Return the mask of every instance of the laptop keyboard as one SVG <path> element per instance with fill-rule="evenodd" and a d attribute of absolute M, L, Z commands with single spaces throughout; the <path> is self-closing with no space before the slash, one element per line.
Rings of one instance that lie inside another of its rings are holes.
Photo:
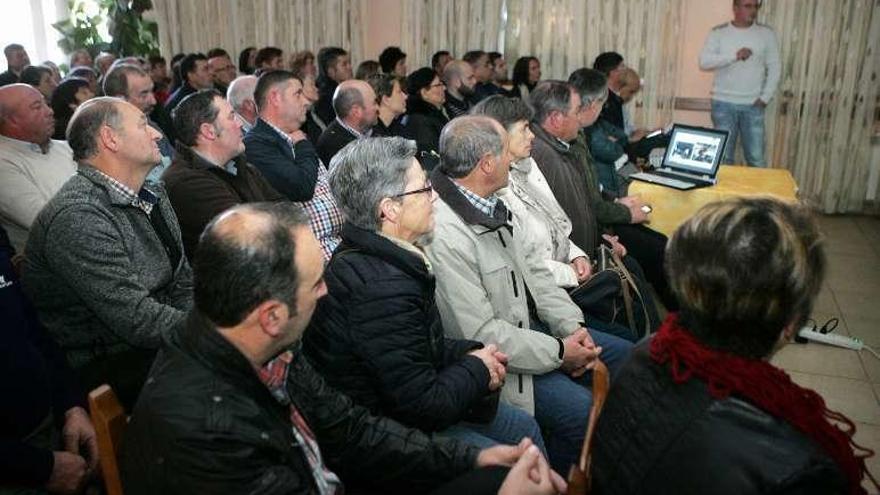
<path fill-rule="evenodd" d="M 690 189 L 695 187 L 695 184 L 668 177 L 652 174 L 654 173 L 645 173 L 641 172 L 630 175 L 629 177 L 653 183 L 664 185 L 678 189 Z"/>

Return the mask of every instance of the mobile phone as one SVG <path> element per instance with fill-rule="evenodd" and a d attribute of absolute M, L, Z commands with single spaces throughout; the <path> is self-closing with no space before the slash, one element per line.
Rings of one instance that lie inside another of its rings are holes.
<path fill-rule="evenodd" d="M 641 208 L 642 211 L 647 214 L 652 212 L 652 207 L 649 205 L 643 205 Z"/>
<path fill-rule="evenodd" d="M 662 133 L 662 129 L 658 129 L 646 135 L 645 138 L 651 138 L 655 136 L 659 135 Z"/>

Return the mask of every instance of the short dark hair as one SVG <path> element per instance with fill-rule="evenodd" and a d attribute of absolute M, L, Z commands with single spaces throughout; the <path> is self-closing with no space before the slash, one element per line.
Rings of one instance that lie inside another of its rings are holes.
<path fill-rule="evenodd" d="M 192 53 L 183 57 L 180 62 L 179 71 L 182 83 L 188 82 L 188 74 L 195 72 L 197 66 L 196 62 L 201 60 L 207 62 L 207 57 L 201 53 Z"/>
<path fill-rule="evenodd" d="M 254 93 L 254 100 L 259 112 L 264 109 L 268 93 L 271 89 L 280 84 L 285 83 L 290 80 L 302 81 L 290 71 L 282 70 L 275 70 L 266 72 L 260 75 Z"/>
<path fill-rule="evenodd" d="M 19 82 L 30 85 L 35 87 L 39 85 L 44 74 L 52 75 L 52 71 L 48 67 L 37 65 L 32 65 L 25 68 L 21 73 Z"/>
<path fill-rule="evenodd" d="M 446 56 L 451 56 L 451 53 L 447 50 L 441 50 L 436 52 L 432 55 L 431 62 L 431 67 L 436 69 L 441 57 Z"/>
<path fill-rule="evenodd" d="M 336 60 L 340 57 L 348 54 L 344 49 L 337 47 L 324 47 L 319 50 L 317 57 L 317 61 L 319 76 L 324 78 L 329 77 L 327 73 L 331 65 L 335 64 Z"/>
<path fill-rule="evenodd" d="M 283 57 L 283 52 L 280 48 L 269 46 L 261 48 L 257 53 L 255 60 L 255 64 L 256 68 L 260 68 L 263 64 L 263 63 L 268 62 L 275 58 L 279 57 Z"/>
<path fill-rule="evenodd" d="M 214 103 L 216 98 L 223 99 L 223 95 L 215 89 L 205 89 L 196 92 L 184 98 L 172 112 L 172 118 L 177 140 L 187 146 L 195 146 L 201 125 L 207 123 L 212 125 L 216 122 L 219 110 Z"/>
<path fill-rule="evenodd" d="M 148 62 L 150 66 L 151 69 L 156 67 L 156 66 L 165 64 L 167 65 L 166 59 L 163 57 L 159 55 L 148 56 Z"/>
<path fill-rule="evenodd" d="M 513 68 L 512 75 L 512 81 L 515 87 L 524 84 L 529 85 L 529 66 L 532 61 L 538 61 L 537 57 L 529 56 L 524 56 L 517 59 L 517 60 Z"/>
<path fill-rule="evenodd" d="M 366 80 L 370 77 L 374 75 L 379 73 L 380 69 L 380 65 L 377 61 L 373 60 L 367 60 L 362 62 L 361 62 L 357 68 L 355 75 L 355 79 Z"/>
<path fill-rule="evenodd" d="M 4 48 L 4 55 L 8 57 L 10 53 L 14 50 L 24 50 L 24 48 L 21 44 L 13 43 L 8 45 Z"/>
<path fill-rule="evenodd" d="M 494 65 L 495 61 L 504 57 L 500 52 L 488 52 L 489 61 Z"/>
<path fill-rule="evenodd" d="M 206 55 L 208 59 L 212 58 L 226 56 L 224 57 L 229 57 L 228 52 L 222 48 L 216 47 L 209 50 Z"/>
<path fill-rule="evenodd" d="M 826 260 L 821 234 L 810 210 L 803 205 L 792 204 L 769 198 L 737 198 L 705 206 L 676 230 L 667 246 L 665 267 L 672 290 L 681 306 L 680 315 L 683 326 L 702 342 L 712 348 L 752 359 L 763 359 L 771 354 L 783 329 L 793 323 L 799 328 L 810 315 L 825 274 Z"/>
<path fill-rule="evenodd" d="M 274 299 L 286 303 L 291 314 L 295 314 L 297 289 L 300 282 L 295 260 L 297 245 L 292 231 L 308 226 L 309 217 L 301 206 L 291 202 L 275 202 L 271 203 L 252 203 L 236 206 L 234 210 L 256 212 L 269 219 L 268 225 L 245 238 L 224 231 L 216 226 L 224 216 L 215 217 L 206 227 L 200 238 L 193 261 L 194 299 L 196 308 L 212 322 L 220 327 L 230 327 L 241 323 L 249 313 L 262 303 Z"/>
<path fill-rule="evenodd" d="M 623 56 L 616 52 L 603 52 L 596 57 L 593 64 L 593 69 L 600 71 L 607 76 L 610 72 L 619 66 L 624 60 Z"/>
<path fill-rule="evenodd" d="M 101 127 L 106 125 L 114 129 L 119 129 L 121 122 L 121 113 L 118 107 L 122 100 L 115 97 L 105 97 L 94 98 L 80 105 L 74 113 L 68 125 L 66 132 L 67 141 L 73 153 L 73 159 L 78 162 L 95 156 L 98 151 L 96 141 Z"/>
<path fill-rule="evenodd" d="M 582 105 L 588 104 L 598 99 L 603 99 L 607 97 L 607 76 L 598 70 L 586 68 L 581 68 L 572 72 L 567 81 L 573 86 L 580 96 Z"/>
<path fill-rule="evenodd" d="M 252 74 L 254 70 L 254 67 L 249 66 L 249 59 L 251 51 L 256 50 L 256 47 L 246 47 L 240 52 L 238 62 L 238 68 L 240 73 L 247 74 Z"/>
<path fill-rule="evenodd" d="M 529 94 L 529 103 L 534 111 L 533 122 L 540 125 L 555 111 L 563 113 L 567 113 L 571 104 L 571 95 L 574 90 L 573 86 L 565 81 L 553 80 L 547 80 L 539 83 Z"/>
<path fill-rule="evenodd" d="M 371 85 L 377 97 L 377 102 L 381 103 L 382 97 L 389 97 L 392 95 L 394 82 L 397 82 L 403 91 L 406 87 L 406 78 L 392 74 L 376 74 L 368 78 L 367 82 Z"/>
<path fill-rule="evenodd" d="M 74 77 L 68 77 L 61 82 L 53 93 L 51 99 L 50 105 L 53 110 L 54 116 L 56 120 L 56 130 L 65 129 L 74 111 L 69 105 L 76 104 L 76 95 L 81 88 L 90 88 L 90 83 L 85 79 Z"/>
<path fill-rule="evenodd" d="M 127 77 L 130 75 L 137 75 L 145 77 L 149 77 L 147 73 L 140 67 L 132 64 L 119 64 L 112 67 L 104 77 L 102 84 L 103 93 L 107 96 L 119 96 L 124 98 L 128 96 L 128 84 Z"/>
<path fill-rule="evenodd" d="M 77 77 L 85 79 L 90 79 L 92 78 L 97 79 L 97 75 L 95 70 L 93 68 L 84 66 L 79 66 L 72 68 L 67 77 Z"/>
<path fill-rule="evenodd" d="M 481 50 L 472 50 L 467 52 L 463 55 L 462 60 L 473 65 L 483 56 L 487 55 L 485 51 Z"/>
<path fill-rule="evenodd" d="M 517 123 L 523 121 L 530 122 L 534 113 L 530 107 L 519 98 L 508 97 L 501 95 L 493 95 L 481 101 L 470 110 L 470 114 L 487 116 L 496 120 L 507 130 Z"/>
<path fill-rule="evenodd" d="M 395 67 L 400 60 L 405 59 L 407 55 L 397 46 L 389 46 L 382 51 L 379 57 L 379 63 L 383 73 L 392 73 Z"/>

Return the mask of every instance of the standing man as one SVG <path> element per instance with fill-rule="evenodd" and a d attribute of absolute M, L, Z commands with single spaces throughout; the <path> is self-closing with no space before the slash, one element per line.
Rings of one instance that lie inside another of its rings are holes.
<path fill-rule="evenodd" d="M 11 84 L 19 82 L 21 73 L 30 63 L 29 56 L 22 45 L 14 43 L 6 46 L 3 51 L 7 61 L 8 70 L 0 74 L 0 86 Z"/>
<path fill-rule="evenodd" d="M 724 163 L 731 164 L 734 160 L 737 137 L 742 134 L 745 159 L 750 166 L 764 167 L 764 110 L 776 91 L 780 76 L 780 59 L 778 42 L 775 34 L 770 27 L 755 21 L 761 2 L 757 0 L 733 0 L 734 21 L 716 26 L 711 30 L 701 53 L 699 61 L 701 70 L 716 71 L 712 93 L 712 120 L 715 128 L 728 130 L 730 135 L 724 155 Z"/>

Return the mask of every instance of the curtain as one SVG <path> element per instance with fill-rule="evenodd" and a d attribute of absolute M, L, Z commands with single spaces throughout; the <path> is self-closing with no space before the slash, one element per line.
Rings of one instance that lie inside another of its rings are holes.
<path fill-rule="evenodd" d="M 503 0 L 402 0 L 401 28 L 402 38 L 400 43 L 402 50 L 408 54 L 408 60 L 418 61 L 419 65 L 411 65 L 410 71 L 429 64 L 432 54 L 439 50 L 449 50 L 457 59 L 471 50 L 499 51 L 499 35 L 502 29 L 502 12 Z"/>
<path fill-rule="evenodd" d="M 591 67 L 595 57 L 603 51 L 616 51 L 623 56 L 627 65 L 637 71 L 646 83 L 634 102 L 634 122 L 640 126 L 666 125 L 671 121 L 679 72 L 682 0 L 507 0 L 507 28 L 505 34 L 506 56 L 510 67 L 519 56 L 533 55 L 541 61 L 543 78 L 566 79 L 573 70 L 582 67 Z"/>
<path fill-rule="evenodd" d="M 826 213 L 862 212 L 869 185 L 869 171 L 871 156 L 871 138 L 877 118 L 880 63 L 880 0 L 778 0 L 764 3 L 761 20 L 773 27 L 779 37 L 782 65 L 782 78 L 776 103 L 768 108 L 766 126 L 770 163 L 790 169 L 800 187 L 800 195 Z"/>
<path fill-rule="evenodd" d="M 348 51 L 354 61 L 363 59 L 365 12 L 368 2 L 364 0 L 191 0 L 153 0 L 154 9 L 149 16 L 158 22 L 160 45 L 166 58 L 178 52 L 206 51 L 212 47 L 221 47 L 227 50 L 237 62 L 237 54 L 246 47 L 278 46 L 288 55 L 293 51 L 310 50 L 314 53 L 322 46 L 338 46 Z"/>

